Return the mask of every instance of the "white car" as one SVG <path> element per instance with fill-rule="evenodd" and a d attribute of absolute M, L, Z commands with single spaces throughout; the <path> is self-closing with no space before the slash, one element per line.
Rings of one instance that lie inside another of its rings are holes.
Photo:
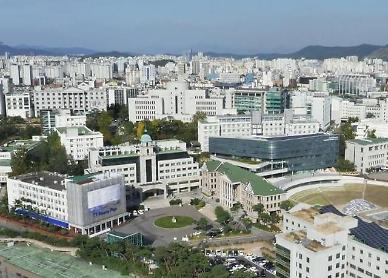
<path fill-rule="evenodd" d="M 133 213 L 133 216 L 137 216 L 138 215 L 137 211 L 133 211 L 132 215 Z"/>
<path fill-rule="evenodd" d="M 144 210 L 138 210 L 138 214 L 141 215 L 145 214 L 144 213 Z"/>

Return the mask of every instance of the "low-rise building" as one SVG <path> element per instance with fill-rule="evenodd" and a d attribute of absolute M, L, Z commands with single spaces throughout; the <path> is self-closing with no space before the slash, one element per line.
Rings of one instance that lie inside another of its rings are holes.
<path fill-rule="evenodd" d="M 198 164 L 194 160 L 187 152 L 185 143 L 174 139 L 153 141 L 148 134 L 144 134 L 141 138 L 141 143 L 132 145 L 126 144 L 122 145 L 96 148 L 91 148 L 89 151 L 87 172 L 91 173 L 95 172 L 114 173 L 122 175 L 127 186 L 132 187 L 139 190 L 143 199 L 147 195 L 164 195 L 166 198 L 168 194 L 184 192 L 199 189 L 200 183 L 200 172 Z"/>
<path fill-rule="evenodd" d="M 67 177 L 56 173 L 46 172 L 37 172 L 13 177 L 8 179 L 7 184 L 7 189 L 9 209 L 13 210 L 17 213 L 55 225 L 64 228 L 73 230 L 77 233 L 90 235 L 109 230 L 109 228 L 124 222 L 127 215 L 126 208 L 126 201 L 123 177 L 119 175 L 107 175 L 99 173 L 82 176 Z"/>
<path fill-rule="evenodd" d="M 65 148 L 67 154 L 71 156 L 75 160 L 83 160 L 87 159 L 88 153 L 89 148 L 96 148 L 103 147 L 103 137 L 102 133 L 93 131 L 89 129 L 85 126 L 77 126 L 75 127 L 58 127 L 54 129 L 58 134 L 60 138 L 61 143 Z"/>
<path fill-rule="evenodd" d="M 357 171 L 361 173 L 366 173 L 372 168 L 378 168 L 387 167 L 388 163 L 388 138 L 364 138 L 362 139 L 358 139 L 350 140 L 346 141 L 345 159 L 350 161 L 354 163 Z"/>
<path fill-rule="evenodd" d="M 353 217 L 344 215 L 331 205 L 319 208 L 304 204 L 299 204 L 283 215 L 283 224 L 282 233 L 276 235 L 276 277 L 282 278 L 333 277 L 359 277 L 363 278 L 372 277 L 378 278 L 387 277 L 388 273 L 388 231 L 374 222 L 367 222 L 357 216 Z"/>
<path fill-rule="evenodd" d="M 280 203 L 285 200 L 286 196 L 285 192 L 274 186 L 266 180 L 253 173 L 236 166 L 229 163 L 216 160 L 210 160 L 202 167 L 201 190 L 219 201 L 222 206 L 228 209 L 232 208 L 234 204 L 240 203 L 249 216 L 256 222 L 257 216 L 257 212 L 253 210 L 254 205 L 259 204 L 263 204 L 265 210 L 271 213 L 276 213 L 280 212 Z"/>
<path fill-rule="evenodd" d="M 346 273 L 346 268 L 349 230 L 357 226 L 357 220 L 349 216 L 343 217 L 331 213 L 321 214 L 315 208 L 306 208 L 292 213 L 286 213 L 283 217 L 283 233 L 276 235 L 276 277 L 282 278 L 315 277 L 313 278 L 341 277 L 345 277 Z"/>

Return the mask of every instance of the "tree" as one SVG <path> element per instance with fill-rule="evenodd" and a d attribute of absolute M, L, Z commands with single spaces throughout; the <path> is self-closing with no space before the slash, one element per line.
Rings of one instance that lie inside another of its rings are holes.
<path fill-rule="evenodd" d="M 145 128 L 145 124 L 142 120 L 142 122 L 138 122 L 136 128 L 136 135 L 139 140 L 140 140 L 141 137 L 144 133 Z"/>
<path fill-rule="evenodd" d="M 271 224 L 273 224 L 274 225 L 279 223 L 281 219 L 279 215 L 276 213 L 270 213 L 270 220 Z"/>
<path fill-rule="evenodd" d="M 335 167 L 337 171 L 342 172 L 350 172 L 355 171 L 355 167 L 354 163 L 353 163 L 348 160 L 342 159 L 344 158 L 339 158 L 336 163 Z"/>
<path fill-rule="evenodd" d="M 199 277 L 202 278 L 227 278 L 229 277 L 229 273 L 225 266 L 221 264 L 218 264 L 211 268 L 211 269 L 209 272 L 201 274 Z"/>
<path fill-rule="evenodd" d="M 377 138 L 376 133 L 375 135 L 376 131 L 375 129 L 371 130 L 368 130 L 367 133 L 367 138 L 372 139 L 373 139 Z"/>
<path fill-rule="evenodd" d="M 280 208 L 287 211 L 291 209 L 294 205 L 294 203 L 290 200 L 285 200 L 280 203 Z"/>
<path fill-rule="evenodd" d="M 271 222 L 271 218 L 270 214 L 266 212 L 262 212 L 259 216 L 260 222 L 266 225 L 270 223 Z"/>
<path fill-rule="evenodd" d="M 207 219 L 203 217 L 202 217 L 195 223 L 197 224 L 197 228 L 201 230 L 206 231 L 209 229 L 209 223 Z"/>
<path fill-rule="evenodd" d="M 221 206 L 217 206 L 215 209 L 215 214 L 218 222 L 222 224 L 226 224 L 231 220 L 231 216 L 228 211 L 224 210 Z"/>
<path fill-rule="evenodd" d="M 241 269 L 236 271 L 230 275 L 230 278 L 252 278 L 257 277 L 255 273 L 248 270 L 241 270 Z"/>
<path fill-rule="evenodd" d="M 29 162 L 27 158 L 27 151 L 25 148 L 21 148 L 12 156 L 11 163 L 11 167 L 12 171 L 11 175 L 14 176 L 20 175 L 28 172 L 28 171 L 30 167 Z"/>
<path fill-rule="evenodd" d="M 264 212 L 265 209 L 263 204 L 259 203 L 260 204 L 254 204 L 256 205 L 252 206 L 252 209 L 258 213 L 258 215 L 259 215 Z"/>

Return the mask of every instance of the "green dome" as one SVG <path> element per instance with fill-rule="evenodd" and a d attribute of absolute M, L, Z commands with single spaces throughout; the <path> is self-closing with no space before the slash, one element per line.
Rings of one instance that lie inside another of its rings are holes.
<path fill-rule="evenodd" d="M 147 133 L 146 134 L 147 130 L 145 130 L 143 135 L 141 136 L 140 141 L 142 143 L 147 143 L 152 142 L 152 138 Z"/>

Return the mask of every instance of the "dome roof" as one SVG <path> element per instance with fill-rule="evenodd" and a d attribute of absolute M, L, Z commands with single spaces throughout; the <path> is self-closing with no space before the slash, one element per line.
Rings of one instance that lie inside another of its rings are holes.
<path fill-rule="evenodd" d="M 140 141 L 142 143 L 147 143 L 152 142 L 152 140 L 151 136 L 147 134 L 147 130 L 145 130 L 143 135 L 141 136 Z"/>

